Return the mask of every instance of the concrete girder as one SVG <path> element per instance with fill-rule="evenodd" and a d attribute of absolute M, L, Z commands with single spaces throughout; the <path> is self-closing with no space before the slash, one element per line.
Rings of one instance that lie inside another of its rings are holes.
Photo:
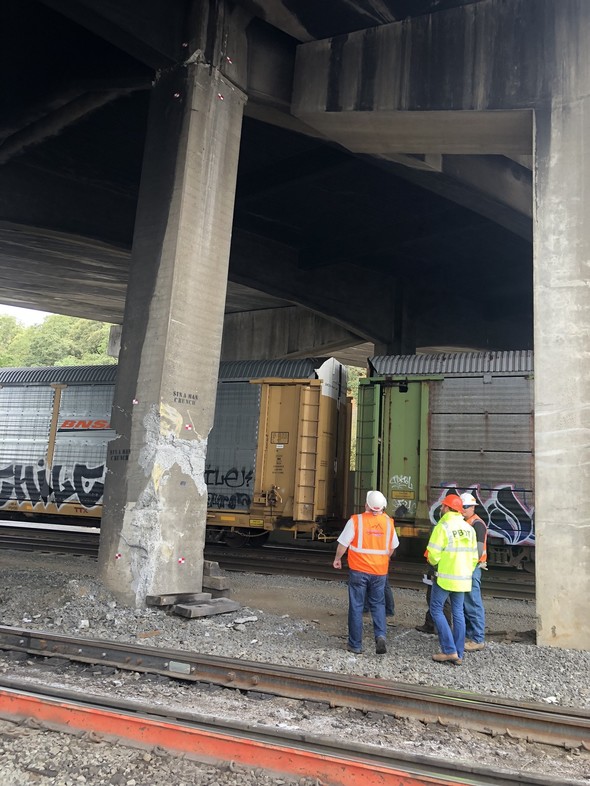
<path fill-rule="evenodd" d="M 63 104 L 47 114 L 13 132 L 0 146 L 0 165 L 7 163 L 11 158 L 57 134 L 61 133 L 66 127 L 97 110 L 106 104 L 137 89 L 146 89 L 147 85 L 143 83 L 139 88 L 118 88 L 110 90 L 98 90 L 74 97 L 70 100 L 64 100 Z"/>
<path fill-rule="evenodd" d="M 41 0 L 44 4 L 82 26 L 153 69 L 165 68 L 184 59 L 186 55 L 186 31 L 185 4 L 181 2 L 170 3 L 166 0 L 152 0 L 148 3 L 143 0 L 128 0 L 106 3 L 102 0 Z"/>
<path fill-rule="evenodd" d="M 240 232 L 232 238 L 232 256 L 230 268 L 230 280 L 251 286 L 316 312 L 365 340 L 390 344 L 392 340 L 392 323 L 395 310 L 395 280 L 386 275 L 379 275 L 379 309 L 359 308 L 360 304 L 372 302 L 375 296 L 375 288 L 372 275 L 365 275 L 363 269 L 350 265 L 332 265 L 313 271 L 298 266 L 298 254 L 292 249 L 281 244 L 267 241 L 262 248 L 257 237 L 246 232 Z"/>
<path fill-rule="evenodd" d="M 331 354 L 335 351 L 361 343 L 363 339 L 347 330 L 301 307 L 292 306 L 284 308 L 228 314 L 225 317 L 221 360 L 237 360 L 318 356 Z"/>
<path fill-rule="evenodd" d="M 432 155 L 418 157 L 402 154 L 389 156 L 380 165 L 402 178 L 440 195 L 493 221 L 527 240 L 532 240 L 532 176 L 529 170 L 504 156 L 468 156 Z M 369 160 L 376 161 L 373 156 Z"/>

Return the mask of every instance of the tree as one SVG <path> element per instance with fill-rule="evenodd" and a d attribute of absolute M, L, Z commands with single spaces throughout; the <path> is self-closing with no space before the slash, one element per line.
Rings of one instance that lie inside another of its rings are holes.
<path fill-rule="evenodd" d="M 23 345 L 23 335 L 25 328 L 19 323 L 15 317 L 3 315 L 0 318 L 0 367 L 19 365 L 20 349 Z"/>
<path fill-rule="evenodd" d="M 111 357 L 107 353 L 110 325 L 106 323 L 59 315 L 50 315 L 37 325 L 25 327 L 12 317 L 0 317 L 0 365 L 5 366 L 20 366 L 25 367 L 67 365 L 92 365 L 116 363 L 116 359 Z"/>

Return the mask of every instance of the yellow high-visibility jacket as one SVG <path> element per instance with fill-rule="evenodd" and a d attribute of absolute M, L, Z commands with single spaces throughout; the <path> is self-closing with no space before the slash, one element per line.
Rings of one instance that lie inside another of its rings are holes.
<path fill-rule="evenodd" d="M 437 583 L 442 589 L 458 592 L 467 592 L 471 591 L 473 572 L 478 563 L 477 539 L 474 529 L 466 522 L 461 514 L 454 511 L 447 511 L 441 518 L 433 530 L 427 548 L 428 562 L 436 568 Z"/>

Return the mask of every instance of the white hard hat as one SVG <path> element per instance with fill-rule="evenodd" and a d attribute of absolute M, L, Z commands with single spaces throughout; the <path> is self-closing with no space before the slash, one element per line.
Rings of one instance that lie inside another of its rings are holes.
<path fill-rule="evenodd" d="M 467 507 L 476 506 L 478 503 L 474 496 L 470 492 L 466 492 L 460 495 L 462 503 L 464 508 Z"/>
<path fill-rule="evenodd" d="M 373 511 L 380 511 L 384 509 L 387 505 L 387 499 L 380 491 L 376 490 L 371 490 L 367 492 L 366 505 Z"/>

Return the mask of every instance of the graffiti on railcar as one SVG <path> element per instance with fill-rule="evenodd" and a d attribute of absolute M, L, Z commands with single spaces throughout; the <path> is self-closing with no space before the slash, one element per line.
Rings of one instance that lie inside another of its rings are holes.
<path fill-rule="evenodd" d="M 469 486 L 464 488 L 456 483 L 445 483 L 442 488 L 439 498 L 431 507 L 429 512 L 431 523 L 436 523 L 440 517 L 440 507 L 442 499 L 449 493 L 455 493 L 459 494 L 465 491 L 472 493 L 478 502 L 476 513 L 487 524 L 489 535 L 502 539 L 508 545 L 533 546 L 535 542 L 534 523 L 534 508 L 526 504 L 521 497 L 522 491 L 516 488 L 514 484 L 500 484 L 488 489 L 481 488 L 479 484 Z"/>
<path fill-rule="evenodd" d="M 105 465 L 90 466 L 82 463 L 76 463 L 72 466 L 57 464 L 49 468 L 42 459 L 36 465 L 14 463 L 0 468 L 0 508 L 5 507 L 14 502 L 20 503 L 29 502 L 34 506 L 43 503 L 44 505 L 55 504 L 58 508 L 67 503 L 77 503 L 87 510 L 102 504 L 105 476 Z"/>
<path fill-rule="evenodd" d="M 205 471 L 205 481 L 208 487 L 208 508 L 236 510 L 247 509 L 251 506 L 251 494 L 249 493 L 253 479 L 254 473 L 253 469 L 232 467 L 228 469 L 217 466 L 207 465 Z"/>

